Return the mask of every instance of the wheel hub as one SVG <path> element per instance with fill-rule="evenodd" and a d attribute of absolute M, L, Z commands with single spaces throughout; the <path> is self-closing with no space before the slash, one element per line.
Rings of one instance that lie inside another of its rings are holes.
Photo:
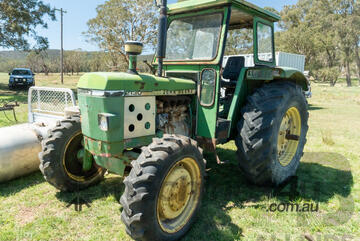
<path fill-rule="evenodd" d="M 300 137 L 301 131 L 301 119 L 299 111 L 296 107 L 290 107 L 285 114 L 282 120 L 279 131 L 278 136 L 277 150 L 278 152 L 278 160 L 282 166 L 286 166 L 290 164 L 292 160 L 296 153 Z"/>
<path fill-rule="evenodd" d="M 163 195 L 160 202 L 161 211 L 164 218 L 169 219 L 173 219 L 179 216 L 183 211 L 190 198 L 191 192 L 191 177 L 189 172 L 181 165 L 178 165 L 174 170 L 167 179 L 168 183 L 165 183 L 166 186 L 164 190 Z"/>
<path fill-rule="evenodd" d="M 174 233 L 183 228 L 191 217 L 200 198 L 201 178 L 200 170 L 196 162 L 193 158 L 184 158 L 173 166 L 168 173 L 162 184 L 159 194 L 157 205 L 157 213 L 158 221 L 163 231 L 170 233 Z"/>
<path fill-rule="evenodd" d="M 86 151 L 84 147 L 83 137 L 81 131 L 72 137 L 68 142 L 65 147 L 62 163 L 65 171 L 68 176 L 75 181 L 79 182 L 83 182 L 91 179 L 95 177 L 101 172 L 101 168 L 94 163 L 91 168 L 92 169 L 87 171 L 83 170 L 83 159 Z"/>

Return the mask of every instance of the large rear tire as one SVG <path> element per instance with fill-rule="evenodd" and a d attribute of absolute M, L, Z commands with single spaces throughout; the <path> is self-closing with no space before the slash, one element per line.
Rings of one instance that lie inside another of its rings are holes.
<path fill-rule="evenodd" d="M 42 151 L 39 155 L 40 161 L 40 169 L 45 179 L 53 186 L 62 191 L 75 191 L 84 189 L 96 184 L 102 180 L 106 170 L 96 164 L 94 160 L 91 169 L 88 171 L 84 171 L 82 167 L 82 160 L 78 154 L 80 151 L 84 151 L 83 142 L 83 136 L 81 130 L 80 118 L 78 116 L 74 116 L 59 122 L 55 128 L 49 131 L 49 135 L 42 143 Z"/>
<path fill-rule="evenodd" d="M 267 84 L 258 89 L 247 99 L 247 103 L 242 110 L 242 117 L 238 124 L 238 130 L 239 134 L 236 140 L 237 150 L 240 166 L 248 179 L 252 182 L 259 185 L 279 185 L 287 179 L 295 174 L 300 162 L 302 156 L 308 129 L 308 105 L 300 86 L 290 82 L 276 82 Z"/>
<path fill-rule="evenodd" d="M 205 162 L 203 158 L 202 151 L 198 146 L 197 142 L 187 137 L 166 134 L 162 139 L 154 139 L 152 144 L 142 149 L 142 152 L 138 159 L 132 162 L 132 169 L 129 176 L 124 180 L 125 190 L 120 200 L 123 209 L 121 217 L 127 232 L 133 239 L 145 241 L 164 240 L 178 240 L 190 229 L 191 225 L 194 221 L 200 206 L 202 197 L 204 184 Z"/>

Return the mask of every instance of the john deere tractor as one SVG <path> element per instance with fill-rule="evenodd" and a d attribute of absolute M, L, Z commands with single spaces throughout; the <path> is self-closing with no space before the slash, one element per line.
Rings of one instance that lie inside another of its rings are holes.
<path fill-rule="evenodd" d="M 178 240 L 189 230 L 199 209 L 203 193 L 206 162 L 203 156 L 203 149 L 215 154 L 218 164 L 225 164 L 216 153 L 216 145 L 235 140 L 239 165 L 244 175 L 256 185 L 278 185 L 295 174 L 302 156 L 308 129 L 308 107 L 303 92 L 307 90 L 307 80 L 303 74 L 295 69 L 275 66 L 274 25 L 281 17 L 242 0 L 186 0 L 167 6 L 167 0 L 162 0 L 159 4 L 160 11 L 157 53 L 152 65 L 157 75 L 139 74 L 136 67 L 137 57 L 142 51 L 142 43 L 128 41 L 125 47 L 130 60 L 128 73 L 89 73 L 82 76 L 78 84 L 79 114 L 75 111 L 68 119 L 60 122 L 43 143 L 43 151 L 40 155 L 42 171 L 48 181 L 61 190 L 72 191 L 88 187 L 101 180 L 105 170 L 124 176 L 125 190 L 121 198 L 122 212 L 121 217 L 130 236 L 137 240 Z M 253 30 L 253 64 L 249 65 L 244 56 L 229 56 L 225 66 L 223 61 L 228 32 L 242 29 Z"/>

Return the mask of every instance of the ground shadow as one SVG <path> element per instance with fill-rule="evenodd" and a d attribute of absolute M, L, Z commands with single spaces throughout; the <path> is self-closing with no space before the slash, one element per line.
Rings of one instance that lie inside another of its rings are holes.
<path fill-rule="evenodd" d="M 268 208 L 258 202 L 267 198 L 275 197 L 279 202 L 290 202 L 289 191 L 290 187 L 284 188 L 283 192 L 278 192 L 277 188 L 267 187 L 260 187 L 248 182 L 238 167 L 237 163 L 236 152 L 231 150 L 219 149 L 219 154 L 224 159 L 232 160 L 229 164 L 220 166 L 216 164 L 214 158 L 207 155 L 208 165 L 209 170 L 206 185 L 206 192 L 205 192 L 199 220 L 194 226 L 190 232 L 183 240 L 228 240 L 241 239 L 242 235 L 242 229 L 231 222 L 231 217 L 227 214 L 227 210 L 235 207 L 244 208 L 245 202 L 247 207 L 258 208 L 263 209 L 265 214 Z M 348 163 L 346 158 L 336 153 L 305 153 L 297 173 L 298 179 L 298 188 L 297 199 L 308 200 L 318 203 L 327 202 L 336 195 L 346 198 L 350 195 L 353 182 L 353 177 Z M 222 228 L 218 228 L 216 223 L 221 224 Z M 249 206 L 249 202 L 254 204 Z"/>
<path fill-rule="evenodd" d="M 44 182 L 45 182 L 44 178 L 40 171 L 38 171 L 31 174 L 6 182 L 0 184 L 0 196 L 5 197 L 7 197 L 15 194 L 23 190 L 32 186 L 40 184 Z"/>
<path fill-rule="evenodd" d="M 321 110 L 326 108 L 323 107 L 310 104 L 308 106 L 308 110 L 310 111 Z"/>
<path fill-rule="evenodd" d="M 121 196 L 124 190 L 123 178 L 112 175 L 113 176 L 105 178 L 100 184 L 89 188 L 85 190 L 80 190 L 73 192 L 56 192 L 56 198 L 61 201 L 66 203 L 66 205 L 71 205 L 75 198 L 79 197 L 88 204 L 90 204 L 94 201 L 98 199 L 106 197 L 113 196 L 116 201 L 119 202 Z"/>
<path fill-rule="evenodd" d="M 232 222 L 232 219 L 227 212 L 234 207 L 240 208 L 249 207 L 249 203 L 254 203 L 250 207 L 262 209 L 266 213 L 266 207 L 259 202 L 267 198 L 271 198 L 275 197 L 279 202 L 289 202 L 289 195 L 282 193 L 278 193 L 276 189 L 271 187 L 259 187 L 248 182 L 238 167 L 236 155 L 235 151 L 223 149 L 219 148 L 219 153 L 223 160 L 227 159 L 232 161 L 228 164 L 224 165 L 217 165 L 213 155 L 205 155 L 208 161 L 205 191 L 201 208 L 198 220 L 193 226 L 190 231 L 183 239 L 183 241 L 192 240 L 216 240 L 229 241 L 234 239 L 238 240 L 243 237 L 243 232 L 242 228 Z M 297 199 L 309 200 L 320 203 L 325 203 L 336 195 L 346 197 L 351 194 L 351 188 L 353 184 L 353 177 L 350 169 L 350 165 L 347 161 L 345 157 L 335 153 L 306 153 L 303 158 L 297 174 L 299 182 L 306 186 L 306 190 L 299 189 Z M 55 196 L 67 205 L 71 206 L 78 196 L 89 204 L 94 201 L 101 198 L 111 196 L 118 202 L 124 190 L 123 179 L 112 175 L 98 185 L 83 191 L 79 191 L 74 193 L 58 192 Z"/>

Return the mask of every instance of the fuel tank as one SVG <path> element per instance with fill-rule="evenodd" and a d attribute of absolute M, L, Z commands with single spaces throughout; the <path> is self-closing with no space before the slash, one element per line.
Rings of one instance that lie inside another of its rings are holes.
<path fill-rule="evenodd" d="M 34 172 L 39 169 L 39 163 L 38 154 L 41 150 L 41 140 L 46 137 L 48 128 L 35 125 L 36 124 L 20 124 L 12 126 L 0 128 L 0 183 Z"/>

